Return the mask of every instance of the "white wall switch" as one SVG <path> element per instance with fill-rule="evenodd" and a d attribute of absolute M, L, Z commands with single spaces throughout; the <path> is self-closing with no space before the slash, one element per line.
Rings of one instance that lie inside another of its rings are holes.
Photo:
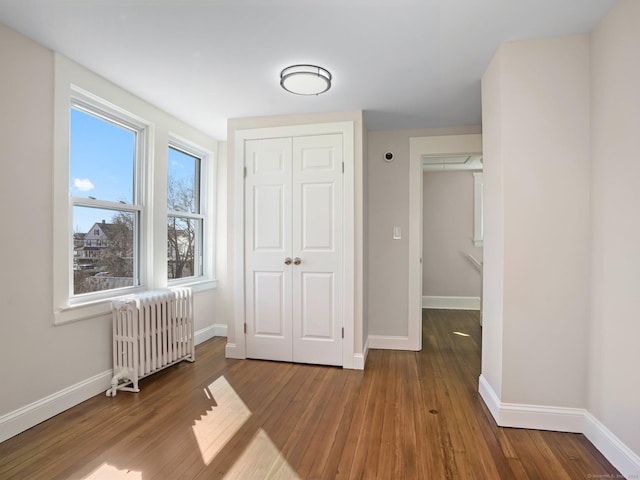
<path fill-rule="evenodd" d="M 394 226 L 393 229 L 393 239 L 396 240 L 400 240 L 401 238 L 401 228 L 397 226 Z"/>

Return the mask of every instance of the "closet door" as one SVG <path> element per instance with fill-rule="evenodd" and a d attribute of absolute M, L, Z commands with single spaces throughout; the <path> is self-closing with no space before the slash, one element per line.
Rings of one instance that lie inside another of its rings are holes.
<path fill-rule="evenodd" d="M 293 259 L 293 362 L 332 365 L 342 365 L 343 287 L 343 253 L 342 249 L 343 221 L 343 157 L 342 134 L 302 137 L 294 137 L 293 142 Z"/>
<path fill-rule="evenodd" d="M 343 277 L 343 157 L 342 134 L 254 140 L 245 142 L 245 164 L 246 168 L 245 191 L 245 319 L 247 356 L 251 358 L 331 365 L 342 365 Z"/>
<path fill-rule="evenodd" d="M 248 140 L 245 144 L 245 273 L 246 337 L 247 357 L 254 358 L 287 361 L 292 361 L 292 266 L 286 259 L 292 255 L 292 138 Z"/>

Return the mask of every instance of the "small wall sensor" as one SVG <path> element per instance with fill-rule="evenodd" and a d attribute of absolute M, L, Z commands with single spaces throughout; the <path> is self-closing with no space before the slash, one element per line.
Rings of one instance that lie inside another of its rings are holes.
<path fill-rule="evenodd" d="M 384 160 L 387 162 L 392 162 L 394 158 L 394 154 L 391 152 L 386 152 L 384 155 Z"/>

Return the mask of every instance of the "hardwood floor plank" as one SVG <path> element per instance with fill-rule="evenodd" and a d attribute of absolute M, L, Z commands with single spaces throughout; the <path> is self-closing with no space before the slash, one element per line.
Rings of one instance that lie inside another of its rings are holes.
<path fill-rule="evenodd" d="M 225 339 L 217 338 L 198 346 L 195 364 L 184 363 L 142 380 L 140 394 L 121 392 L 114 398 L 99 395 L 19 435 L 0 444 L 0 480 L 53 479 L 137 478 L 142 480 L 211 479 L 497 479 L 583 479 L 589 476 L 619 474 L 583 435 L 504 428 L 498 427 L 476 391 L 480 372 L 481 334 L 477 313 L 426 309 L 423 314 L 423 351 L 415 352 L 371 350 L 364 372 L 327 367 L 224 358 Z"/>

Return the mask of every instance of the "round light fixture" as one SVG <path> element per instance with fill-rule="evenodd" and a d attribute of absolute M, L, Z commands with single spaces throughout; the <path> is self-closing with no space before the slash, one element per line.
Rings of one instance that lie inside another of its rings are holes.
<path fill-rule="evenodd" d="M 299 95 L 318 95 L 327 91 L 331 86 L 332 75 L 329 71 L 321 67 L 313 65 L 293 65 L 282 70 L 280 77 L 280 85 L 287 91 Z"/>

